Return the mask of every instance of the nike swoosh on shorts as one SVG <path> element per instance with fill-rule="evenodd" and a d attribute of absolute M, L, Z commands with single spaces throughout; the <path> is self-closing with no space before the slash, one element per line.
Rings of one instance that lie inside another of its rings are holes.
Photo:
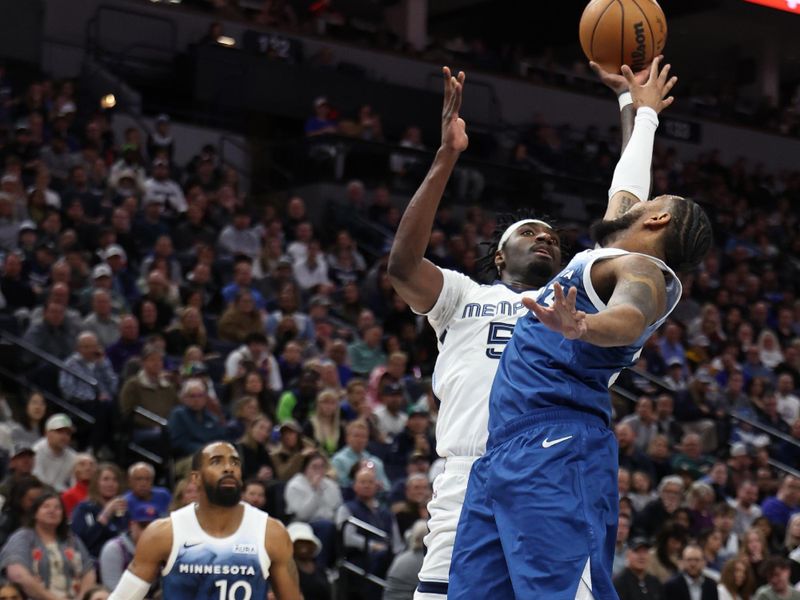
<path fill-rule="evenodd" d="M 574 436 L 570 435 L 560 438 L 556 439 L 551 441 L 552 440 L 545 439 L 542 443 L 542 448 L 548 448 L 555 445 L 568 440 Z"/>

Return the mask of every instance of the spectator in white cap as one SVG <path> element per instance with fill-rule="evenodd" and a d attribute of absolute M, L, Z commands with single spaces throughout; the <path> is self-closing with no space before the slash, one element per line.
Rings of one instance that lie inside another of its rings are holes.
<path fill-rule="evenodd" d="M 163 157 L 158 157 L 153 161 L 152 168 L 152 176 L 145 181 L 145 201 L 157 201 L 161 203 L 167 214 L 180 214 L 186 212 L 187 204 L 183 191 L 178 183 L 170 178 L 170 168 L 169 161 Z"/>
<path fill-rule="evenodd" d="M 323 568 L 318 565 L 316 559 L 322 549 L 322 545 L 309 524 L 298 521 L 287 526 L 287 531 L 294 547 L 294 558 L 298 569 L 300 589 L 304 598 L 309 599 L 324 599 L 331 598 L 331 589 Z"/>
<path fill-rule="evenodd" d="M 174 141 L 171 130 L 171 118 L 166 114 L 161 114 L 156 117 L 153 132 L 148 135 L 147 142 L 147 151 L 149 156 L 154 157 L 160 155 L 172 162 L 174 150 Z"/>
<path fill-rule="evenodd" d="M 119 315 L 128 311 L 128 304 L 124 296 L 114 290 L 113 272 L 109 264 L 105 263 L 99 263 L 92 268 L 91 275 L 91 280 L 89 284 L 81 290 L 78 301 L 78 306 L 84 315 L 92 310 L 94 302 L 94 292 L 98 290 L 104 290 L 109 294 L 110 310 L 114 315 Z"/>
<path fill-rule="evenodd" d="M 111 269 L 112 273 L 112 278 L 111 287 L 114 292 L 124 298 L 129 307 L 138 299 L 140 293 L 137 286 L 136 275 L 132 270 L 128 268 L 128 255 L 125 249 L 119 244 L 109 244 L 105 249 L 100 252 L 100 256 L 108 265 Z M 126 212 L 121 209 L 116 209 L 112 218 L 112 223 L 115 219 L 117 214 L 125 215 L 121 219 L 129 219 Z"/>
<path fill-rule="evenodd" d="M 327 134 L 335 134 L 338 130 L 338 124 L 327 98 L 323 97 L 318 97 L 313 102 L 314 115 L 308 118 L 305 124 L 305 134 L 309 137 Z"/>
<path fill-rule="evenodd" d="M 74 429 L 72 421 L 69 416 L 63 413 L 56 413 L 47 420 L 45 426 L 45 437 L 32 446 L 37 458 L 33 473 L 39 480 L 60 492 L 66 490 L 70 485 L 77 454 L 70 446 Z"/>

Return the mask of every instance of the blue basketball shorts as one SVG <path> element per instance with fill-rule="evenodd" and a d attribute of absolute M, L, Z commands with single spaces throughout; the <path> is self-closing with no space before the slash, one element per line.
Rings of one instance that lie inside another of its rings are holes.
<path fill-rule="evenodd" d="M 488 452 L 474 464 L 470 475 L 465 502 L 457 529 L 449 579 L 448 600 L 472 600 L 479 598 L 533 600 L 572 600 L 583 597 L 599 600 L 618 600 L 611 577 L 618 516 L 618 449 L 615 437 L 603 419 L 590 413 L 555 408 L 540 410 L 520 418 L 490 435 Z"/>

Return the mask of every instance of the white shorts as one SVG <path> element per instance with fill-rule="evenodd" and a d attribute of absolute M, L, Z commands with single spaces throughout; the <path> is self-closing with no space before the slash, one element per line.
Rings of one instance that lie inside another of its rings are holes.
<path fill-rule="evenodd" d="M 427 507 L 430 517 L 428 524 L 429 531 L 424 540 L 427 550 L 419 576 L 420 583 L 425 591 L 415 591 L 414 600 L 444 600 L 445 598 L 456 531 L 465 497 L 471 466 L 480 457 L 448 457 L 445 462 L 444 471 L 436 477 L 433 483 L 433 496 Z"/>

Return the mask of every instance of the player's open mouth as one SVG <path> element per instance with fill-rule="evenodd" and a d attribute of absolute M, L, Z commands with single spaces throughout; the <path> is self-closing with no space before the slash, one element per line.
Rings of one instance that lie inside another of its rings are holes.
<path fill-rule="evenodd" d="M 545 249 L 546 248 L 539 247 L 534 250 L 535 254 L 544 256 L 551 259 L 553 258 L 550 252 Z"/>
<path fill-rule="evenodd" d="M 235 487 L 238 485 L 237 481 L 233 478 L 225 478 L 220 481 L 219 484 L 220 487 Z"/>

